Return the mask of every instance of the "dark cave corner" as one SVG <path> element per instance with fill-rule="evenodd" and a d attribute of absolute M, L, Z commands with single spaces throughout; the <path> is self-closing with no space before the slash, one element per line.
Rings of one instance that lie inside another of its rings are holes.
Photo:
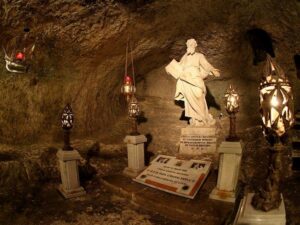
<path fill-rule="evenodd" d="M 300 79 L 300 55 L 299 54 L 295 54 L 297 55 L 294 55 L 294 61 L 296 69 L 297 78 Z"/>
<path fill-rule="evenodd" d="M 257 65 L 261 62 L 265 61 L 268 53 L 273 59 L 275 56 L 273 45 L 273 41 L 271 37 L 267 32 L 262 29 L 258 28 L 254 28 L 247 31 L 246 36 L 248 40 L 249 41 L 253 51 L 253 65 Z"/>
<path fill-rule="evenodd" d="M 212 94 L 208 87 L 206 85 L 206 88 L 207 92 L 205 97 L 207 102 L 208 108 L 212 108 L 210 107 L 217 109 L 217 110 L 221 110 L 221 108 L 220 104 L 217 103 L 216 99 Z"/>

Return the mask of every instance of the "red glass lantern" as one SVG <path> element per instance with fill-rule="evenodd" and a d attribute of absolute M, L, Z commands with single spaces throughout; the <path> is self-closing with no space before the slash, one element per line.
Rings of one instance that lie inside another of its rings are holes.
<path fill-rule="evenodd" d="M 15 73 L 27 73 L 33 58 L 33 53 L 35 49 L 35 38 L 31 37 L 29 37 L 28 38 L 30 29 L 26 27 L 24 30 L 25 33 L 18 35 L 14 38 L 7 42 L 6 47 L 3 46 L 4 55 L 5 63 L 6 63 L 5 67 L 8 72 Z"/>
<path fill-rule="evenodd" d="M 18 52 L 15 57 L 18 61 L 19 60 L 23 61 L 25 58 L 25 54 L 22 52 Z"/>
<path fill-rule="evenodd" d="M 136 89 L 133 83 L 133 79 L 129 76 L 127 74 L 124 78 L 124 82 L 121 88 L 121 92 L 126 98 L 128 102 L 130 98 L 134 93 L 135 93 Z"/>

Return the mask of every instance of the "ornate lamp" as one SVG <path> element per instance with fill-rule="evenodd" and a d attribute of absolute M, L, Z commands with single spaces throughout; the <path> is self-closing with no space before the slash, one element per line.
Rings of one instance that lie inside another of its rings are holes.
<path fill-rule="evenodd" d="M 74 149 L 70 146 L 70 130 L 72 129 L 74 120 L 74 115 L 71 107 L 70 104 L 67 104 L 64 109 L 61 117 L 61 121 L 62 127 L 64 131 L 64 145 L 63 150 L 70 151 Z"/>
<path fill-rule="evenodd" d="M 279 207 L 282 201 L 280 191 L 280 182 L 282 167 L 282 153 L 286 148 L 283 141 L 287 131 L 294 123 L 293 100 L 292 90 L 289 81 L 279 66 L 268 55 L 267 60 L 267 64 L 265 70 L 265 75 L 260 84 L 260 111 L 262 119 L 263 129 L 264 134 L 271 145 L 270 150 L 270 161 L 269 174 L 265 184 L 254 196 L 252 200 L 252 205 L 257 209 L 265 211 L 269 211 Z"/>
<path fill-rule="evenodd" d="M 139 105 L 137 100 L 135 96 L 133 95 L 130 100 L 129 102 L 128 109 L 128 114 L 132 121 L 132 133 L 131 131 L 130 135 L 139 135 L 139 133 L 137 127 L 137 120 L 141 113 Z"/>
<path fill-rule="evenodd" d="M 239 96 L 238 94 L 232 86 L 233 85 L 230 85 L 226 92 L 224 96 L 226 110 L 229 115 L 230 121 L 230 126 L 229 135 L 226 139 L 226 141 L 230 141 L 235 142 L 233 141 L 238 141 L 239 139 L 236 134 L 236 118 L 235 114 L 239 111 Z"/>
<path fill-rule="evenodd" d="M 7 71 L 14 73 L 25 73 L 28 71 L 29 67 L 29 61 L 32 59 L 34 50 L 35 50 L 35 43 L 32 44 L 28 43 L 28 32 L 31 30 L 28 28 L 24 28 L 24 32 L 26 33 L 17 39 L 15 44 L 11 46 L 7 46 L 7 48 L 3 48 L 4 53 L 5 57 L 4 58 L 6 63 L 6 67 Z"/>

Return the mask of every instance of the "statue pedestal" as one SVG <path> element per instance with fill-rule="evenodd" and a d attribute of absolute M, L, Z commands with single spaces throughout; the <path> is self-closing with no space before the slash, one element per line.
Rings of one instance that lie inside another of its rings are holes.
<path fill-rule="evenodd" d="M 189 126 L 190 127 L 182 128 L 181 130 L 180 147 L 179 152 L 180 154 L 191 155 L 199 155 L 207 153 L 210 153 L 215 154 L 216 152 L 216 127 L 214 126 L 205 127 Z"/>
<path fill-rule="evenodd" d="M 58 189 L 65 198 L 71 198 L 81 196 L 86 194 L 84 188 L 80 186 L 79 176 L 78 171 L 78 161 L 81 157 L 77 150 L 67 151 L 60 150 L 57 152 L 57 156 L 59 160 L 59 164 L 61 176 L 62 184 L 61 183 Z"/>
<path fill-rule="evenodd" d="M 282 197 L 282 201 L 279 208 L 266 212 L 254 209 L 252 205 L 251 204 L 252 197 L 254 196 L 254 193 L 248 193 L 241 201 L 240 206 L 235 219 L 234 225 L 246 225 L 244 224 L 251 225 L 285 225 L 286 223 L 286 216 L 284 203 L 283 199 L 283 195 Z"/>
<path fill-rule="evenodd" d="M 128 161 L 128 167 L 125 168 L 123 172 L 126 175 L 132 177 L 136 177 L 145 167 L 145 158 L 144 160 L 145 153 L 144 148 L 144 144 L 147 140 L 147 138 L 143 135 L 131 136 L 129 135 L 125 137 L 124 142 L 127 143 Z"/>
<path fill-rule="evenodd" d="M 224 201 L 229 202 L 235 202 L 236 196 L 236 188 L 240 166 L 242 150 L 241 143 L 239 142 L 222 142 L 218 150 L 220 159 L 219 160 L 219 168 L 217 186 L 214 188 L 209 197 L 212 199 Z"/>

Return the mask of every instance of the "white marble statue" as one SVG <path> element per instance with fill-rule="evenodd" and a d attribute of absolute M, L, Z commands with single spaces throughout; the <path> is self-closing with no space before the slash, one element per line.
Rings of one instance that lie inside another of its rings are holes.
<path fill-rule="evenodd" d="M 189 39 L 186 43 L 187 47 L 187 51 L 181 59 L 179 63 L 173 59 L 165 68 L 167 73 L 173 76 L 177 81 L 175 97 L 175 101 L 176 100 L 184 101 L 185 109 L 185 116 L 190 118 L 190 125 L 197 126 L 213 125 L 215 121 L 210 113 L 209 113 L 205 97 L 206 93 L 206 88 L 204 83 L 204 79 L 211 75 L 218 77 L 220 76 L 219 70 L 213 67 L 206 59 L 204 55 L 196 51 L 197 43 L 195 39 Z"/>

